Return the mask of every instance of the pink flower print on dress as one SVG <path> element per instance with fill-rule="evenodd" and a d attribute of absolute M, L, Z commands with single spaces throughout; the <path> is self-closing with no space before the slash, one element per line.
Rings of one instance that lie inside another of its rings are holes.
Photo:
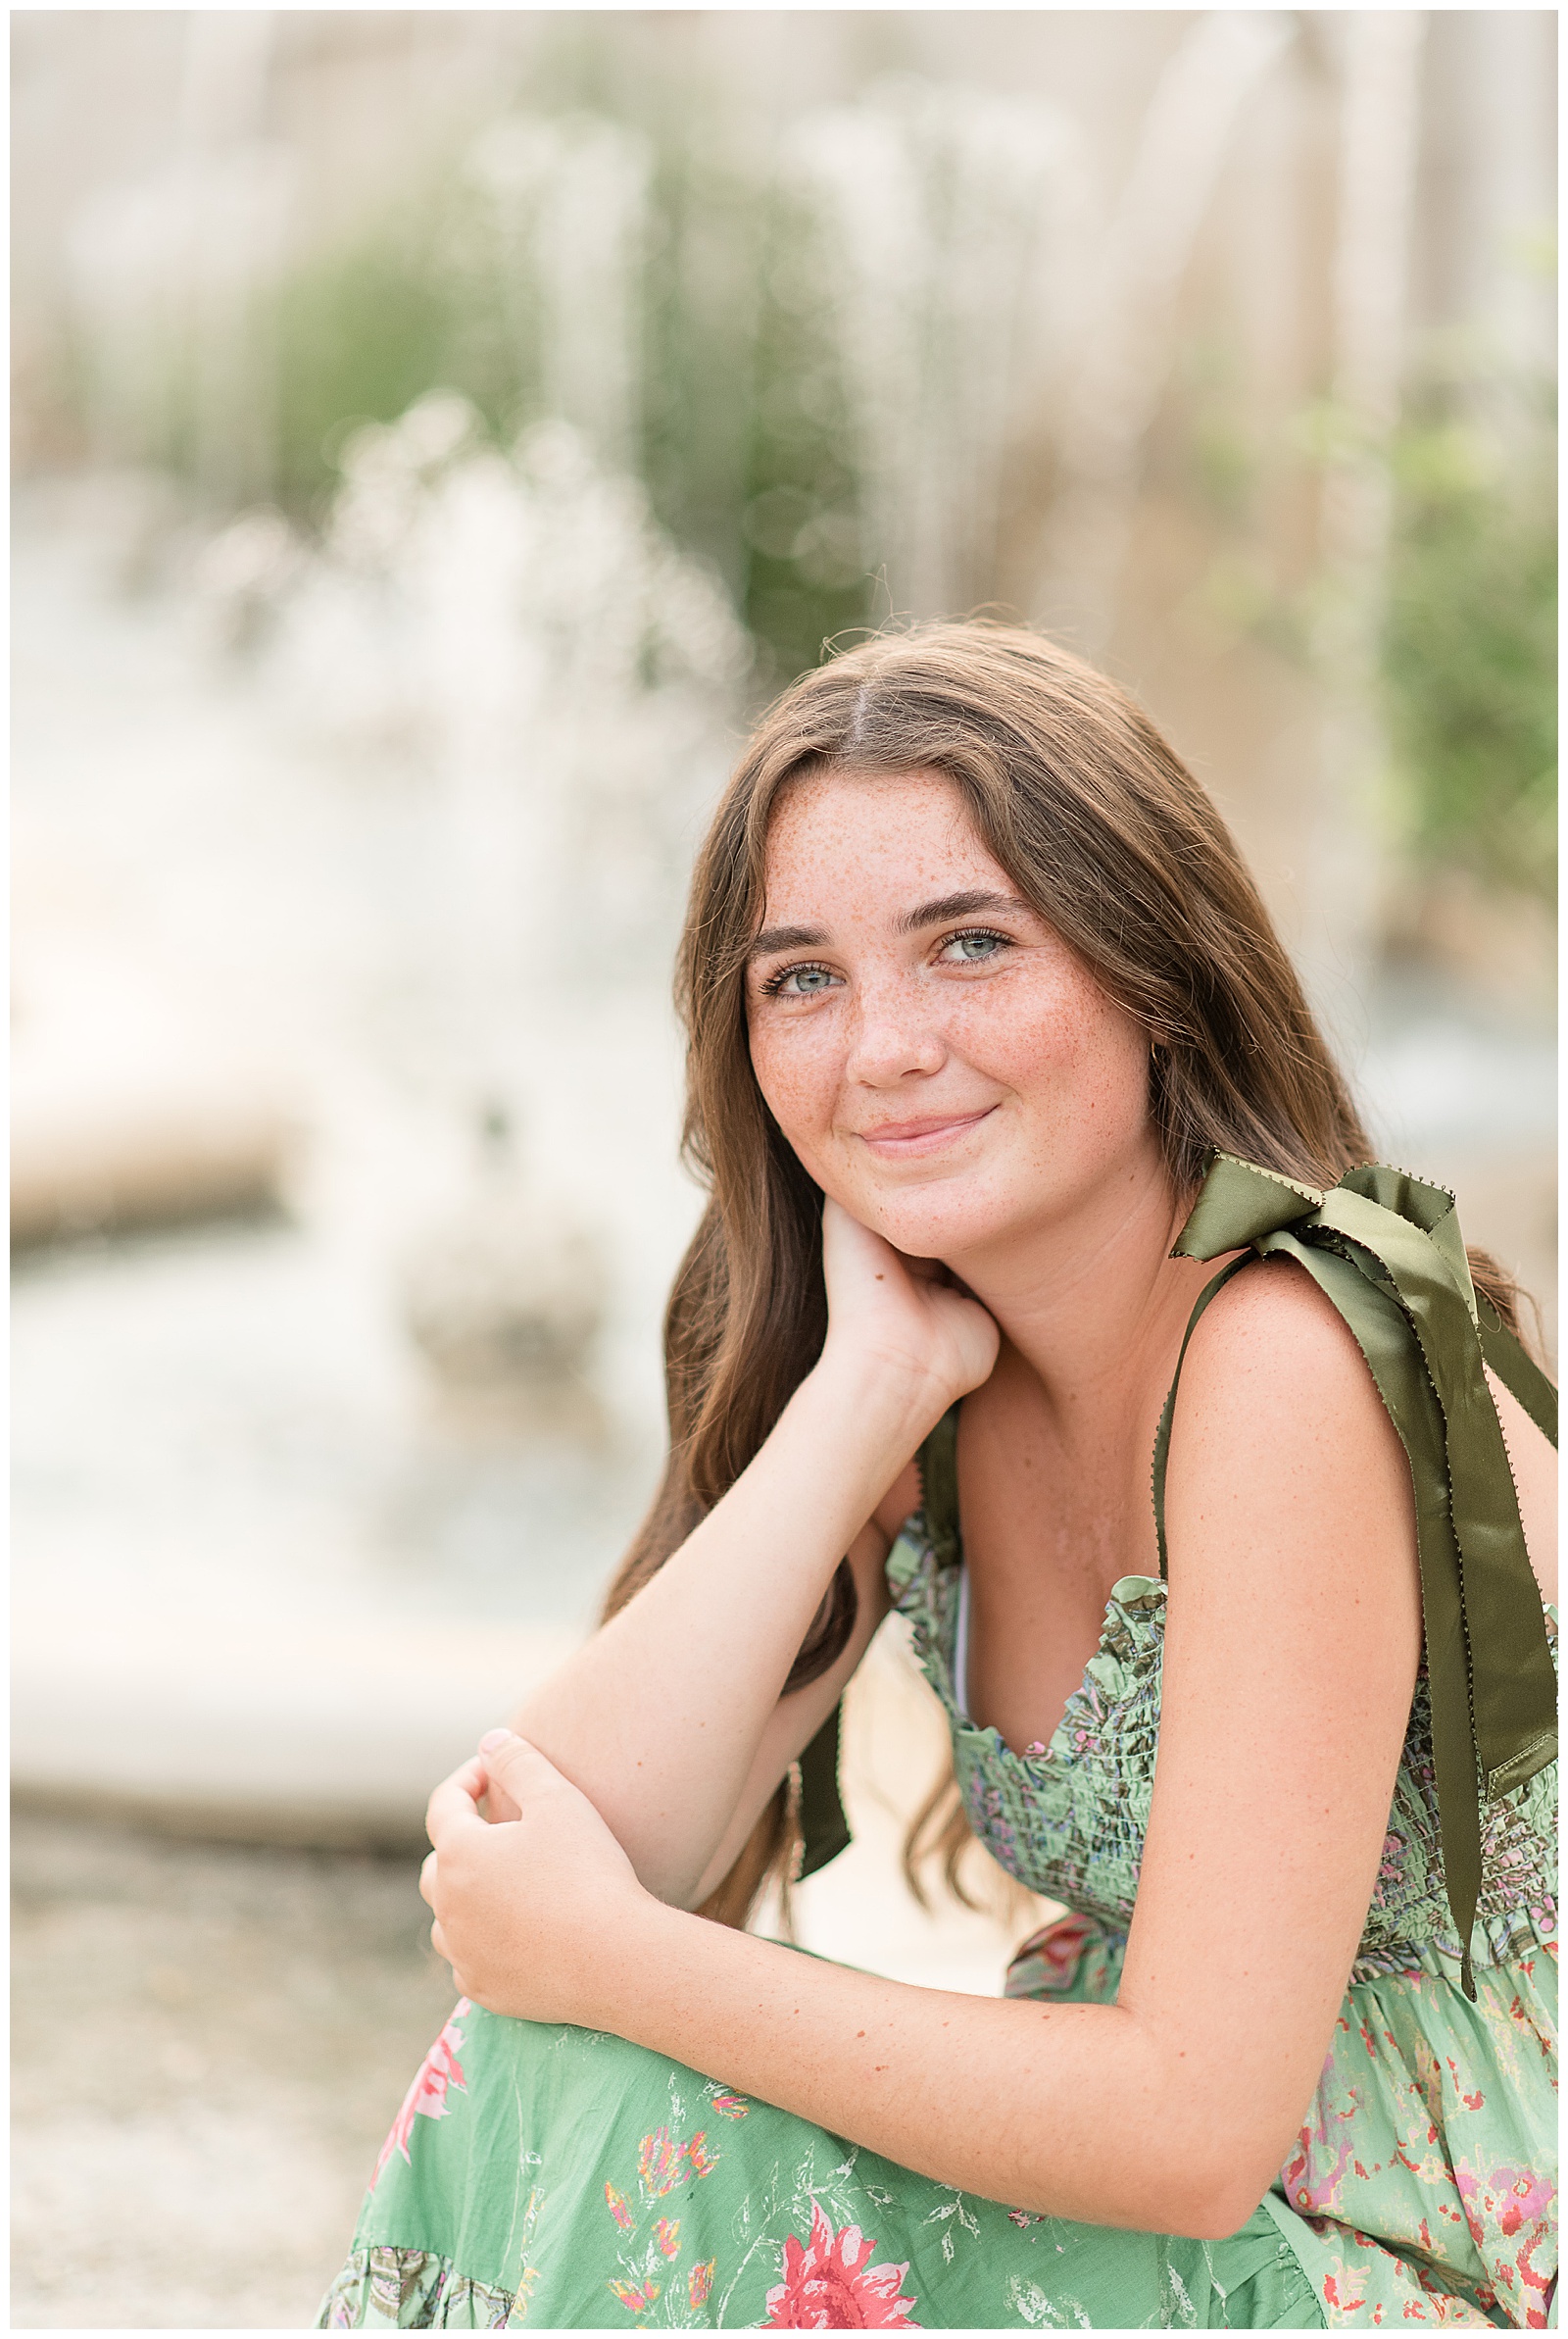
<path fill-rule="evenodd" d="M 660 2198 L 668 2193 L 681 2180 L 683 2149 L 674 2143 L 666 2126 L 662 2126 L 643 2138 L 639 2151 L 638 2173 L 645 2191 L 653 2198 Z"/>
<path fill-rule="evenodd" d="M 613 2184 L 607 2180 L 605 2186 L 607 2205 L 617 2224 L 624 2230 L 631 2230 L 636 2220 L 623 2196 Z"/>
<path fill-rule="evenodd" d="M 729 2090 L 720 2090 L 712 2094 L 711 2101 L 714 2110 L 728 2118 L 737 2119 L 745 2117 L 750 2108 L 749 2101 Z"/>
<path fill-rule="evenodd" d="M 707 2175 L 718 2165 L 720 2156 L 707 2151 L 705 2131 L 699 2131 L 685 2143 L 674 2142 L 666 2125 L 643 2137 L 639 2152 L 638 2172 L 644 2191 L 651 2200 L 664 2197 L 685 2179 L 687 2172 L 698 2179 Z"/>
<path fill-rule="evenodd" d="M 449 2084 L 466 2092 L 466 2082 L 455 2050 L 463 2044 L 464 2034 L 457 2027 L 458 2021 L 471 2011 L 470 2002 L 463 1997 L 437 2038 L 412 2083 L 380 2152 L 369 2185 L 372 2191 L 395 2149 L 412 2165 L 409 2143 L 416 2115 L 437 2118 L 445 2116 L 449 2108 L 446 2101 Z"/>
<path fill-rule="evenodd" d="M 1355 2135 L 1353 2119 L 1358 2098 L 1353 2091 L 1338 2100 L 1325 2083 L 1335 2075 L 1334 2060 L 1331 2054 L 1306 2122 L 1299 2129 L 1295 2149 L 1280 2170 L 1280 2181 L 1287 2201 L 1302 2215 L 1339 2216 L 1341 2184 L 1353 2162 Z"/>
<path fill-rule="evenodd" d="M 1334 2273 L 1323 2276 L 1323 2288 L 1325 2300 L 1344 2318 L 1366 2304 L 1363 2296 L 1341 2299 L 1339 2283 Z"/>
<path fill-rule="evenodd" d="M 612 2278 L 607 2285 L 619 2303 L 630 2311 L 641 2312 L 652 2308 L 661 2294 L 661 2285 L 651 2280 L 638 2284 L 623 2279 Z"/>
<path fill-rule="evenodd" d="M 662 2253 L 667 2258 L 674 2257 L 678 2251 L 679 2241 L 680 2220 L 660 2219 L 656 2228 L 655 2238 Z"/>
<path fill-rule="evenodd" d="M 1507 2186 L 1497 2218 L 1501 2231 L 1511 2238 L 1527 2220 L 1534 2222 L 1542 2218 L 1554 2198 L 1555 2188 L 1549 2179 L 1511 2169 L 1499 2169 L 1493 2175 L 1494 2190 Z"/>
<path fill-rule="evenodd" d="M 688 2275 L 688 2296 L 692 2310 L 699 2310 L 706 2304 L 710 2292 L 716 2262 L 711 2259 L 692 2267 Z"/>
<path fill-rule="evenodd" d="M 873 2328 L 919 2328 L 906 2312 L 917 2302 L 900 2294 L 908 2264 L 868 2265 L 876 2242 L 864 2238 L 860 2228 L 853 2224 L 835 2233 L 816 2202 L 812 2199 L 810 2241 L 805 2248 L 797 2237 L 788 2237 L 784 2243 L 783 2280 L 766 2295 L 767 2313 L 760 2327 L 782 2329 Z"/>
<path fill-rule="evenodd" d="M 1455 2167 L 1455 2179 L 1468 2216 L 1472 2236 L 1479 2247 L 1484 2245 L 1488 2225 L 1511 2240 L 1526 2224 L 1541 2224 L 1556 2194 L 1552 2179 L 1510 2166 L 1495 2167 L 1487 2178 L 1479 2178 L 1462 2165 Z"/>
<path fill-rule="evenodd" d="M 1554 2222 L 1543 2217 L 1535 2225 L 1517 2252 L 1515 2264 L 1523 2287 L 1540 2293 L 1540 2303 L 1527 2303 L 1524 2320 L 1526 2328 L 1548 2328 L 1550 2317 L 1545 2308 L 1556 2276 L 1556 2235 Z M 1534 2251 L 1547 2247 L 1551 2263 L 1547 2269 L 1538 2269 L 1532 2262 Z"/>

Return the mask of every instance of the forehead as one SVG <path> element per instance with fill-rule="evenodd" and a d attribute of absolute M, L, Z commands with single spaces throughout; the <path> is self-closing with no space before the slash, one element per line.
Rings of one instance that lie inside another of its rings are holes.
<path fill-rule="evenodd" d="M 803 886 L 841 885 L 855 880 L 912 884 L 956 871 L 993 882 L 1004 876 L 980 837 L 961 790 L 945 772 L 923 770 L 887 773 L 832 768 L 788 781 L 774 805 L 767 833 L 765 878 L 767 901 Z"/>

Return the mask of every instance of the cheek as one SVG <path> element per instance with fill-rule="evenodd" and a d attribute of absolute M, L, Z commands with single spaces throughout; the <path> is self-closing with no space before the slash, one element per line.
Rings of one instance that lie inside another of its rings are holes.
<path fill-rule="evenodd" d="M 1089 1004 L 1075 990 L 1042 971 L 1042 978 L 1018 984 L 976 985 L 954 994 L 946 1020 L 946 1040 L 955 1054 L 1023 1098 L 1047 1094 L 1082 1076 L 1094 1057 L 1094 1022 Z"/>
<path fill-rule="evenodd" d="M 763 1100 L 788 1141 L 800 1152 L 809 1151 L 813 1137 L 828 1130 L 838 1084 L 836 1065 L 810 1026 L 801 1025 L 789 1030 L 754 1032 L 751 1042 L 751 1061 Z"/>
<path fill-rule="evenodd" d="M 1147 1044 L 1140 1028 L 1093 988 L 1051 980 L 1027 999 L 997 1000 L 1006 1013 L 990 1013 L 993 1003 L 978 992 L 962 1002 L 950 1036 L 970 1061 L 1054 1125 L 1065 1118 L 1120 1127 L 1144 1120 L 1148 1107 Z"/>

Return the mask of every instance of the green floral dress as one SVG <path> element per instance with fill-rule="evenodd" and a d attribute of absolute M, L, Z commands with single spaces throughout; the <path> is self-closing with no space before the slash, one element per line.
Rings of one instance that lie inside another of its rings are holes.
<path fill-rule="evenodd" d="M 321 2308 L 321 2327 L 591 2328 L 1364 2328 L 1388 2324 L 1540 2327 L 1555 2324 L 1555 1761 L 1531 1771 L 1480 1800 L 1477 1905 L 1467 1960 L 1454 1927 L 1431 1682 L 1446 1676 L 1422 1667 L 1376 1888 L 1318 2090 L 1277 2182 L 1241 2231 L 1221 2242 L 1119 2231 L 1044 2216 L 940 2186 L 792 2115 L 612 2036 L 497 2016 L 462 2001 L 416 2078 L 381 2152 L 350 2256 Z M 962 1579 L 950 1439 L 926 1453 L 926 1501 L 889 1555 L 889 1586 L 952 1727 L 956 1773 L 973 1828 L 1006 1869 L 1072 1912 L 1025 1944 L 1006 1975 L 1009 1996 L 1113 2000 L 1137 1890 L 1158 1733 L 1165 1593 L 1161 1580 L 1129 1576 L 1113 1588 L 1101 1644 L 1049 1745 L 1018 1754 L 965 1717 L 956 1675 Z"/>

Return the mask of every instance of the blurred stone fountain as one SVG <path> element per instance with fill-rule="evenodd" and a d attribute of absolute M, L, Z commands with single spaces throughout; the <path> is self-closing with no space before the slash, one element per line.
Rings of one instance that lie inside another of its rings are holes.
<path fill-rule="evenodd" d="M 462 400 L 436 395 L 347 448 L 342 488 L 318 543 L 256 509 L 215 535 L 174 601 L 60 586 L 47 644 L 26 629 L 28 707 L 44 692 L 56 745 L 29 755 L 31 795 L 114 849 L 121 889 L 181 910 L 181 951 L 246 957 L 309 1106 L 290 1219 L 38 1266 L 19 1307 L 29 1391 L 23 1493 L 28 1556 L 17 1606 L 17 1786 L 34 1798 L 123 1805 L 167 1822 L 328 1841 L 410 1839 L 430 1782 L 572 1642 L 648 1495 L 662 1431 L 659 1310 L 698 1203 L 676 1166 L 680 1052 L 668 996 L 669 955 L 697 823 L 723 776 L 747 643 L 719 589 L 657 528 L 640 486 L 604 466 L 564 423 L 498 446 Z M 125 736 L 136 738 L 139 820 L 124 813 Z M 31 575 L 53 551 L 47 529 L 30 539 Z M 56 653 L 67 656 L 74 697 L 60 699 Z M 61 733 L 63 703 L 91 719 Z"/>
<path fill-rule="evenodd" d="M 592 1378 L 593 1348 L 603 1318 L 609 1276 L 603 1247 L 589 1230 L 573 1223 L 568 1205 L 532 1185 L 517 1165 L 507 1115 L 493 1107 L 482 1119 L 482 1161 L 473 1186 L 450 1222 L 434 1227 L 411 1248 L 403 1274 L 408 1326 L 452 1406 L 470 1422 L 476 1416 L 504 1429 L 595 1442 L 606 1436 L 607 1418 Z"/>
<path fill-rule="evenodd" d="M 462 1161 L 423 1248 L 409 1229 L 407 1305 L 448 1390 L 491 1379 L 516 1410 L 534 1402 L 554 1426 L 593 1427 L 584 1375 L 594 1328 L 608 1305 L 626 1344 L 647 1323 L 645 1178 L 628 1174 L 627 1126 L 650 1126 L 649 1080 L 659 1082 L 658 1143 L 673 1152 L 673 1036 L 666 984 L 686 871 L 703 810 L 721 782 L 748 643 L 718 585 L 662 535 L 638 483 L 602 466 L 567 423 L 536 423 L 511 448 L 496 446 L 463 399 L 436 393 L 391 426 L 365 428 L 344 452 L 343 482 L 319 549 L 286 573 L 268 670 L 317 731 L 372 758 L 398 757 L 430 796 L 438 853 L 422 887 L 428 921 L 416 978 L 427 1013 L 421 1088 L 463 1140 Z M 466 1132 L 527 1131 L 529 1174 L 511 1146 L 490 1142 L 473 1170 Z M 616 1406 L 613 1322 L 607 1400 Z"/>
<path fill-rule="evenodd" d="M 177 516 L 184 550 L 143 565 L 140 596 L 51 568 L 48 638 L 30 628 L 28 683 L 49 737 L 32 751 L 33 793 L 89 843 L 109 836 L 123 888 L 173 910 L 193 994 L 213 957 L 238 967 L 306 1101 L 289 1219 L 38 1268 L 24 1301 L 29 1386 L 26 1569 L 17 1623 L 17 1784 L 33 1798 L 123 1803 L 162 1821 L 323 1840 L 411 1839 L 430 1782 L 572 1642 L 647 1497 L 662 1430 L 660 1308 L 698 1203 L 676 1163 L 680 1074 L 668 970 L 692 847 L 729 761 L 750 645 L 719 585 L 662 532 L 626 461 L 636 398 L 633 305 L 637 177 L 604 142 L 579 137 L 548 201 L 514 205 L 564 322 L 574 269 L 581 301 L 545 378 L 567 412 L 504 442 L 462 398 L 438 392 L 347 443 L 338 493 L 316 535 L 250 495 L 196 547 L 192 504 Z M 150 211 L 137 283 L 171 287 L 159 316 L 189 320 L 198 172 Z M 136 319 L 112 299 L 116 224 L 106 211 L 78 237 L 78 280 L 104 378 Z M 147 462 L 161 375 L 144 350 L 107 451 Z M 596 408 L 588 352 L 596 336 L 613 358 Z M 53 558 L 47 523 L 30 539 L 33 569 Z M 126 739 L 140 811 L 126 813 Z"/>

